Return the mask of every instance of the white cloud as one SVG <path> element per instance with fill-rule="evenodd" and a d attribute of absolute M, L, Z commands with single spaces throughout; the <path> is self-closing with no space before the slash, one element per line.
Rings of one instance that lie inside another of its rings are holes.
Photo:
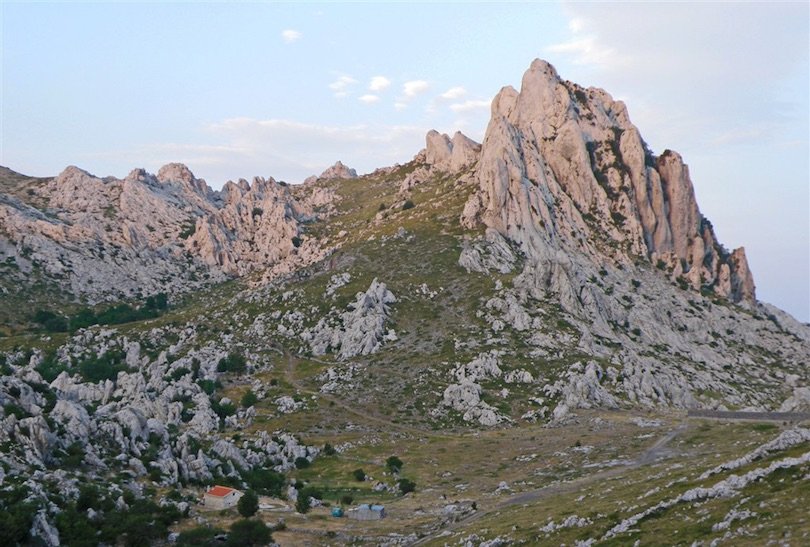
<path fill-rule="evenodd" d="M 281 37 L 284 42 L 289 44 L 297 41 L 302 38 L 303 34 L 299 31 L 291 29 L 286 29 L 281 32 Z"/>
<path fill-rule="evenodd" d="M 336 80 L 328 85 L 329 89 L 331 89 L 334 93 L 335 97 L 340 98 L 346 97 L 349 93 L 347 89 L 358 81 L 351 77 L 346 75 L 342 75 Z"/>
<path fill-rule="evenodd" d="M 200 176 L 210 177 L 209 182 L 217 183 L 236 176 L 270 176 L 291 182 L 298 182 L 310 175 L 319 173 L 339 159 L 360 172 L 369 172 L 376 168 L 410 160 L 424 145 L 424 137 L 430 127 L 403 125 L 362 124 L 347 126 L 320 125 L 280 119 L 261 120 L 243 117 L 223 120 L 207 127 L 207 140 L 216 139 L 220 144 L 207 150 L 207 160 L 201 152 L 190 166 L 193 170 L 195 165 L 212 165 L 211 169 L 201 170 Z"/>
<path fill-rule="evenodd" d="M 451 100 L 455 100 L 459 99 L 464 96 L 467 92 L 465 88 L 460 86 L 456 86 L 449 89 L 439 96 L 443 99 Z"/>
<path fill-rule="evenodd" d="M 404 82 L 403 89 L 404 98 L 411 99 L 418 95 L 423 93 L 428 90 L 430 86 L 428 82 L 424 80 L 416 80 L 412 81 Z"/>
<path fill-rule="evenodd" d="M 375 76 L 371 78 L 369 90 L 377 92 L 382 91 L 386 89 L 391 85 L 391 81 L 387 78 L 383 76 Z"/>
<path fill-rule="evenodd" d="M 454 112 L 459 113 L 467 112 L 484 109 L 488 109 L 491 105 L 491 101 L 487 100 L 468 100 L 462 103 L 455 103 L 450 105 L 450 109 Z"/>
<path fill-rule="evenodd" d="M 396 102 L 395 101 L 394 106 L 397 111 L 401 111 L 407 108 L 407 104 L 404 102 Z"/>
<path fill-rule="evenodd" d="M 375 103 L 380 101 L 380 97 L 376 95 L 370 94 L 366 94 L 362 96 L 361 95 L 358 100 L 367 104 L 370 104 Z"/>
<path fill-rule="evenodd" d="M 574 38 L 566 42 L 552 45 L 545 48 L 545 52 L 567 54 L 572 55 L 574 64 L 593 65 L 602 68 L 612 67 L 621 64 L 621 60 L 618 55 L 615 49 L 610 48 L 599 42 L 596 36 L 587 36 L 579 38 Z"/>

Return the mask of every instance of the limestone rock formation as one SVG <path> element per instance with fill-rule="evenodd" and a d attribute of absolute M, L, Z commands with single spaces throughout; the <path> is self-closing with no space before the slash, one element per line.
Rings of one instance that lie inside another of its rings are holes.
<path fill-rule="evenodd" d="M 318 180 L 352 179 L 357 178 L 358 176 L 356 170 L 347 166 L 340 161 L 337 161 L 336 163 L 325 170 L 318 176 L 313 175 L 304 180 L 304 184 L 311 184 Z"/>
<path fill-rule="evenodd" d="M 0 259 L 15 262 L 24 281 L 35 266 L 41 269 L 45 276 L 76 295 L 83 295 L 94 301 L 161 292 L 181 292 L 307 255 L 300 250 L 299 223 L 313 218 L 312 206 L 297 202 L 287 185 L 256 176 L 252 184 L 244 180 L 226 183 L 221 192 L 213 191 L 183 164 L 168 164 L 154 176 L 141 169 L 133 170 L 125 179 L 99 178 L 72 165 L 42 186 L 36 195 L 26 201 L 9 194 L 0 198 Z M 321 255 L 305 246 L 309 255 L 315 260 Z M 329 199 L 319 194 L 320 205 Z"/>
<path fill-rule="evenodd" d="M 426 136 L 425 160 L 427 164 L 437 169 L 452 172 L 458 172 L 474 164 L 478 159 L 482 146 L 460 132 L 456 132 L 451 140 L 447 134 L 440 134 L 432 129 Z"/>
<path fill-rule="evenodd" d="M 585 89 L 561 79 L 552 65 L 536 59 L 524 76 L 520 92 L 505 86 L 492 102 L 492 115 L 482 147 L 478 167 L 479 188 L 466 205 L 461 221 L 472 228 L 480 222 L 521 245 L 543 283 L 560 283 L 560 278 L 576 292 L 581 283 L 573 272 L 572 256 L 581 255 L 597 263 L 607 259 L 616 264 L 627 264 L 640 255 L 668 272 L 673 279 L 681 278 L 695 289 L 707 288 L 736 302 L 754 303 L 754 284 L 742 249 L 729 253 L 718 243 L 711 225 L 699 212 L 688 170 L 679 154 L 666 150 L 658 157 L 649 150 L 628 115 L 624 104 L 598 88 Z M 435 157 L 445 158 L 448 151 L 437 143 Z"/>

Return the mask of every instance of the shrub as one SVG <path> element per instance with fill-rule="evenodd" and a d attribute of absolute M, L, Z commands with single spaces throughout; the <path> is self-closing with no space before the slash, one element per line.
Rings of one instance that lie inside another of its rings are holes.
<path fill-rule="evenodd" d="M 352 474 L 355 480 L 360 482 L 365 481 L 366 477 L 366 473 L 360 468 L 354 470 Z"/>
<path fill-rule="evenodd" d="M 237 508 L 240 515 L 246 518 L 253 516 L 258 511 L 259 505 L 258 495 L 252 490 L 247 490 L 237 503 Z"/>
<path fill-rule="evenodd" d="M 252 216 L 254 217 L 261 216 L 263 213 L 263 209 L 259 207 L 254 207 L 252 210 Z"/>
<path fill-rule="evenodd" d="M 215 538 L 215 536 L 224 534 L 224 530 L 216 528 L 198 527 L 182 532 L 177 539 L 176 545 L 182 547 L 196 547 L 198 546 L 207 547 L 221 544 Z"/>
<path fill-rule="evenodd" d="M 402 210 L 406 210 L 414 208 L 415 206 L 414 202 L 410 200 L 406 200 L 402 206 Z"/>
<path fill-rule="evenodd" d="M 390 472 L 395 473 L 399 473 L 404 464 L 401 459 L 396 456 L 390 456 L 386 461 L 386 466 Z"/>
<path fill-rule="evenodd" d="M 324 446 L 322 451 L 324 455 L 329 456 L 335 455 L 337 452 L 333 446 L 329 443 L 326 443 Z"/>
<path fill-rule="evenodd" d="M 242 373 L 246 371 L 247 367 L 247 363 L 245 357 L 239 353 L 232 352 L 228 354 L 228 356 L 221 359 L 217 366 L 217 372 L 231 372 Z"/>
<path fill-rule="evenodd" d="M 223 404 L 217 401 L 211 400 L 211 406 L 212 410 L 216 413 L 218 417 L 223 419 L 236 413 L 236 407 L 231 403 L 225 403 Z"/>
<path fill-rule="evenodd" d="M 116 379 L 118 372 L 129 370 L 125 363 L 126 355 L 123 350 L 112 350 L 112 349 L 99 356 L 89 358 L 79 364 L 79 372 L 86 381 L 97 383 L 107 380 L 112 380 Z"/>
<path fill-rule="evenodd" d="M 204 392 L 208 395 L 212 395 L 215 391 L 217 387 L 217 383 L 213 380 L 209 380 L 199 380 L 197 383 Z"/>
<path fill-rule="evenodd" d="M 310 466 L 312 464 L 311 463 L 306 457 L 300 456 L 296 458 L 294 462 L 297 469 L 304 469 Z"/>
<path fill-rule="evenodd" d="M 404 494 L 415 491 L 416 483 L 406 478 L 401 478 L 398 482 L 398 487 L 400 491 Z"/>
<path fill-rule="evenodd" d="M 67 319 L 50 311 L 41 309 L 36 311 L 33 318 L 35 322 L 39 323 L 47 332 L 64 332 L 68 330 Z"/>
<path fill-rule="evenodd" d="M 271 469 L 257 468 L 242 473 L 242 477 L 249 487 L 260 494 L 269 496 L 280 497 L 286 482 L 285 476 L 283 474 L 276 472 Z"/>
<path fill-rule="evenodd" d="M 353 496 L 352 496 L 348 494 L 343 494 L 340 499 L 340 503 L 343 505 L 350 505 L 352 504 L 354 500 Z"/>
<path fill-rule="evenodd" d="M 295 236 L 291 239 L 292 243 L 295 248 L 299 248 L 302 245 L 303 241 L 299 236 Z"/>
<path fill-rule="evenodd" d="M 258 401 L 258 397 L 254 394 L 252 390 L 248 390 L 242 397 L 240 403 L 242 407 L 247 408 L 255 405 Z"/>
<path fill-rule="evenodd" d="M 306 491 L 306 489 L 299 490 L 295 505 L 297 513 L 305 514 L 309 511 L 310 507 L 309 496 Z"/>
<path fill-rule="evenodd" d="M 264 546 L 272 541 L 272 535 L 270 530 L 261 520 L 253 519 L 246 519 L 232 523 L 230 529 L 230 533 L 226 546 L 241 547 Z"/>

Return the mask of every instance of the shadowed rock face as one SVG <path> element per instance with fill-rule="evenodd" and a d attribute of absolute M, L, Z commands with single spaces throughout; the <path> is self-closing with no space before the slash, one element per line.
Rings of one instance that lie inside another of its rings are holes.
<path fill-rule="evenodd" d="M 479 188 L 466 205 L 462 220 L 470 228 L 481 222 L 521 245 L 525 253 L 547 271 L 549 263 L 569 263 L 558 251 L 581 253 L 596 263 L 631 264 L 633 257 L 644 256 L 667 271 L 673 279 L 681 277 L 695 289 L 707 287 L 736 302 L 754 303 L 755 289 L 743 248 L 729 254 L 717 241 L 710 223 L 700 213 L 687 167 L 678 153 L 667 150 L 657 157 L 647 147 L 636 128 L 630 121 L 624 104 L 598 88 L 585 89 L 560 79 L 552 65 L 536 59 L 523 77 L 520 93 L 509 86 L 502 89 L 492 102 L 492 115 L 482 147 L 478 169 Z M 437 157 L 445 158 L 448 151 L 437 143 Z"/>

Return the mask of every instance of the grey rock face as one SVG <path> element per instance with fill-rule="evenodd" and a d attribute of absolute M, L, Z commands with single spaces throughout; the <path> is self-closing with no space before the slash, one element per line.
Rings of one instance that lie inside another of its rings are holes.
<path fill-rule="evenodd" d="M 396 297 L 387 288 L 385 284 L 374 279 L 366 292 L 357 293 L 355 302 L 349 306 L 348 310 L 340 315 L 336 325 L 332 325 L 326 318 L 322 318 L 315 327 L 304 332 L 301 336 L 310 346 L 314 355 L 323 355 L 330 349 L 339 349 L 338 356 L 343 360 L 359 355 L 366 355 L 377 352 L 383 342 L 396 340 L 396 335 L 391 329 L 386 332 L 385 325 L 389 311 L 388 305 L 396 302 Z"/>
<path fill-rule="evenodd" d="M 138 168 L 123 179 L 98 178 L 76 167 L 69 167 L 47 184 L 41 196 L 47 205 L 42 211 L 5 195 L 0 202 L 0 259 L 13 258 L 27 272 L 35 264 L 41 267 L 46 276 L 77 295 L 83 295 L 94 301 L 162 292 L 182 292 L 233 276 L 319 254 L 312 249 L 296 247 L 300 221 L 314 218 L 310 205 L 297 202 L 288 186 L 256 176 L 251 184 L 244 180 L 226 183 L 221 192 L 213 191 L 183 164 L 168 164 L 154 176 Z"/>
<path fill-rule="evenodd" d="M 519 244 L 543 277 L 563 276 L 567 257 L 576 252 L 597 261 L 606 254 L 613 262 L 628 263 L 633 255 L 643 255 L 654 263 L 660 260 L 673 278 L 683 277 L 695 290 L 707 285 L 736 302 L 754 302 L 755 288 L 742 249 L 729 254 L 718 244 L 710 223 L 699 213 L 687 167 L 677 153 L 667 150 L 657 158 L 646 146 L 630 121 L 624 104 L 600 89 L 586 89 L 560 79 L 553 66 L 536 59 L 524 76 L 520 92 L 506 86 L 492 102 L 492 115 L 483 144 L 478 169 L 479 190 L 466 205 L 461 222 L 471 227 L 480 222 Z M 436 144 L 436 157 L 445 157 L 447 150 Z M 600 245 L 600 242 L 615 242 L 614 246 Z"/>
<path fill-rule="evenodd" d="M 481 145 L 470 139 L 460 132 L 456 132 L 451 141 L 447 134 L 440 134 L 432 129 L 426 136 L 425 160 L 427 164 L 437 169 L 450 172 L 458 172 L 472 165 L 478 160 L 481 149 Z"/>

